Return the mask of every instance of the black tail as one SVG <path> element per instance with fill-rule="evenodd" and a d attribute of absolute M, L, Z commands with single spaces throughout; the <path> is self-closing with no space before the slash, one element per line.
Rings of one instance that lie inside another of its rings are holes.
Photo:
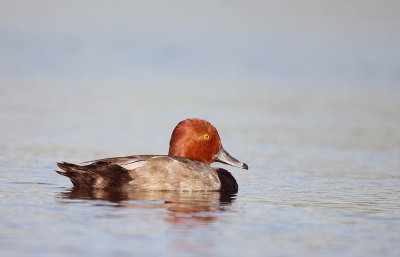
<path fill-rule="evenodd" d="M 92 187 L 94 186 L 97 179 L 100 178 L 99 174 L 94 173 L 96 172 L 91 171 L 91 165 L 81 166 L 70 163 L 64 162 L 60 163 L 56 163 L 58 167 L 64 171 L 55 171 L 59 174 L 70 178 L 71 182 L 77 187 Z"/>
<path fill-rule="evenodd" d="M 81 166 L 70 163 L 63 162 L 61 163 L 57 163 L 58 167 L 64 171 L 55 171 L 64 176 L 69 177 L 74 186 L 80 188 L 99 189 L 120 190 L 123 184 L 128 184 L 131 179 L 127 170 L 122 167 L 117 165 L 109 164 L 102 162 L 96 162 L 92 164 Z"/>

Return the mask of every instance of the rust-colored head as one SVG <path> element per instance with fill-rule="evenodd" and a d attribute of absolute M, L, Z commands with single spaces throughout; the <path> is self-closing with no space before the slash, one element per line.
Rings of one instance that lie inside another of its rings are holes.
<path fill-rule="evenodd" d="M 247 169 L 248 167 L 246 164 L 239 161 L 234 158 L 227 153 L 222 146 L 218 132 L 215 127 L 205 120 L 197 119 L 187 119 L 178 123 L 173 132 L 171 138 L 168 156 L 178 156 L 205 163 L 210 164 L 216 161 L 228 164 L 233 166 Z"/>

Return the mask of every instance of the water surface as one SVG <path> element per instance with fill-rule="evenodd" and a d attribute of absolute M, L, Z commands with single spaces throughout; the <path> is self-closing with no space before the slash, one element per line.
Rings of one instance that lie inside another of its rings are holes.
<path fill-rule="evenodd" d="M 1 98 L 1 163 L 0 167 L 1 191 L 0 245 L 3 256 L 43 256 L 92 255 L 111 256 L 152 255 L 235 256 L 240 255 L 271 256 L 395 256 L 399 254 L 400 206 L 399 111 L 398 91 L 376 91 L 372 89 L 343 89 L 325 93 L 317 88 L 305 88 L 296 92 L 253 86 L 251 100 L 243 98 L 243 93 L 250 88 L 246 85 L 221 97 L 217 94 L 205 100 L 206 104 L 197 104 L 192 89 L 181 90 L 178 95 L 165 93 L 165 100 L 170 102 L 166 113 L 162 101 L 157 104 L 148 95 L 132 104 L 131 97 L 135 93 L 128 87 L 120 86 L 116 92 L 99 86 L 93 93 L 89 87 L 60 87 L 37 85 L 35 90 L 21 91 L 22 84 L 17 87 L 4 86 Z M 193 116 L 206 118 L 218 127 L 225 147 L 233 155 L 249 164 L 249 171 L 230 168 L 239 183 L 239 193 L 235 195 L 221 195 L 217 193 L 138 193 L 126 196 L 109 194 L 102 192 L 82 192 L 74 190 L 69 180 L 53 171 L 57 161 L 79 162 L 109 156 L 118 156 L 141 153 L 166 153 L 171 129 L 180 119 Z M 120 89 L 130 93 L 118 97 L 119 101 L 110 103 L 104 101 L 115 96 Z M 142 108 L 139 112 L 133 107 L 139 102 Z M 85 100 L 90 94 L 91 100 L 87 106 Z M 312 89 L 313 95 L 301 94 Z M 107 112 L 112 105 L 113 115 Z"/>
<path fill-rule="evenodd" d="M 0 256 L 343 256 L 400 256 L 400 32 L 399 4 L 395 1 L 201 1 L 113 1 L 16 1 L 0 2 Z M 204 118 L 217 126 L 225 149 L 251 168 L 247 171 L 216 164 L 230 170 L 238 181 L 240 191 L 232 196 L 215 193 L 137 193 L 126 195 L 75 190 L 68 179 L 53 172 L 58 161 L 81 162 L 100 158 L 138 154 L 167 154 L 171 131 L 180 120 L 192 117 Z"/>

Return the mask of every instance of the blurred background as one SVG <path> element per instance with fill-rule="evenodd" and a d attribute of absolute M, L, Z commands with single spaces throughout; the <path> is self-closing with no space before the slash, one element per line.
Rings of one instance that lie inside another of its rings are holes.
<path fill-rule="evenodd" d="M 286 123 L 299 117 L 299 112 L 307 113 L 314 120 L 309 132 L 332 116 L 331 108 L 339 116 L 350 116 L 348 120 L 361 119 L 357 124 L 362 131 L 367 125 L 379 129 L 382 114 L 386 116 L 384 123 L 399 122 L 400 30 L 399 5 L 397 1 L 257 1 L 112 1 L 18 1 L 0 1 L 0 81 L 3 135 L 6 142 L 17 140 L 23 144 L 53 136 L 56 141 L 62 130 L 66 134 L 80 131 L 79 135 L 88 139 L 79 147 L 90 147 L 91 142 L 104 143 L 109 150 L 109 136 L 119 134 L 113 141 L 126 146 L 126 140 L 133 143 L 138 137 L 151 139 L 159 133 L 163 136 L 154 141 L 155 149 L 141 149 L 141 144 L 130 145 L 130 150 L 165 151 L 170 131 L 179 120 L 190 117 L 199 117 L 207 119 L 219 126 L 236 127 L 268 126 L 274 119 L 270 116 L 287 117 Z M 380 138 L 388 135 L 382 131 L 371 138 L 361 140 L 356 144 L 376 146 L 382 144 Z M 337 120 L 332 126 L 344 127 L 346 120 Z M 393 139 L 383 144 L 399 143 L 399 136 L 392 135 Z M 88 122 L 104 131 L 98 133 L 88 126 Z M 368 121 L 359 116 L 372 115 Z M 268 127 L 264 132 L 268 135 L 273 128 Z M 324 127 L 317 130 L 334 129 L 341 128 Z M 147 130 L 135 129 L 144 125 Z M 335 138 L 331 143 L 339 143 Z M 294 124 L 299 127 L 305 124 Z"/>
<path fill-rule="evenodd" d="M 172 128 L 182 119 L 194 117 L 206 119 L 218 128 L 225 148 L 234 156 L 250 165 L 250 171 L 244 173 L 231 168 L 241 187 L 231 214 L 214 224 L 215 236 L 198 229 L 183 235 L 178 231 L 165 229 L 165 224 L 154 223 L 174 240 L 184 240 L 188 234 L 193 241 L 190 250 L 195 253 L 233 256 L 241 251 L 256 254 L 335 255 L 340 251 L 342 256 L 398 256 L 398 225 L 400 191 L 400 2 L 392 0 L 282 1 L 47 1 L 0 0 L 0 178 L 4 182 L 2 210 L 6 219 L 0 225 L 11 236 L 0 238 L 0 245 L 8 249 L 8 256 L 35 253 L 41 256 L 51 247 L 54 252 L 93 254 L 104 253 L 102 245 L 85 236 L 86 230 L 74 218 L 61 216 L 83 234 L 77 237 L 57 219 L 64 210 L 54 198 L 59 192 L 70 188 L 71 182 L 53 172 L 56 161 L 80 162 L 105 157 L 139 154 L 166 154 Z M 70 251 L 62 245 L 45 245 L 34 235 L 39 232 L 51 238 L 62 235 L 67 245 L 75 240 L 93 247 L 89 252 L 78 247 Z M 201 246 L 205 237 L 227 240 L 208 252 Z M 149 254 L 165 251 L 174 255 L 185 251 L 159 244 L 157 249 L 146 248 Z M 18 224 L 29 208 L 36 211 L 37 219 Z M 104 238 L 130 253 L 117 239 L 116 232 Z M 85 208 L 76 208 L 77 217 L 85 217 Z M 45 223 L 38 228 L 30 226 L 39 220 Z M 154 235 L 160 243 L 165 237 L 163 233 Z M 108 228 L 100 227 L 96 233 L 103 235 Z M 148 224 L 150 230 L 155 228 L 143 219 L 136 224 Z M 124 232 L 129 237 L 136 232 L 132 229 Z M 111 245 L 106 251 L 118 253 Z M 30 207 L 26 207 L 26 202 L 36 202 Z M 148 241 L 134 241 L 140 246 Z M 47 220 L 55 221 L 50 229 Z M 23 242 L 26 250 L 17 248 Z"/>
<path fill-rule="evenodd" d="M 316 84 L 355 84 L 364 86 L 379 85 L 394 85 L 399 83 L 400 36 L 398 11 L 399 7 L 398 1 L 308 1 L 202 1 L 198 3 L 183 1 L 56 1 L 1 1 L 1 75 L 3 79 L 24 81 L 53 80 L 68 83 L 79 81 L 114 81 L 114 84 L 127 83 L 138 87 L 157 79 L 169 82 L 174 79 L 202 82 L 206 88 L 209 83 L 241 81 L 250 84 L 257 82 L 268 85 L 282 83 L 293 85 Z"/>

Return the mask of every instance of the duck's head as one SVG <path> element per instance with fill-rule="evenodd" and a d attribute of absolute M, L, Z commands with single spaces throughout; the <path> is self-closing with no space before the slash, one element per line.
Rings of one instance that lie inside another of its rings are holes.
<path fill-rule="evenodd" d="M 232 157 L 222 146 L 218 132 L 215 127 L 208 122 L 200 119 L 187 119 L 178 123 L 172 133 L 168 156 L 178 156 L 205 163 L 210 164 L 214 162 L 221 162 L 239 168 L 248 169 L 248 165 Z"/>

